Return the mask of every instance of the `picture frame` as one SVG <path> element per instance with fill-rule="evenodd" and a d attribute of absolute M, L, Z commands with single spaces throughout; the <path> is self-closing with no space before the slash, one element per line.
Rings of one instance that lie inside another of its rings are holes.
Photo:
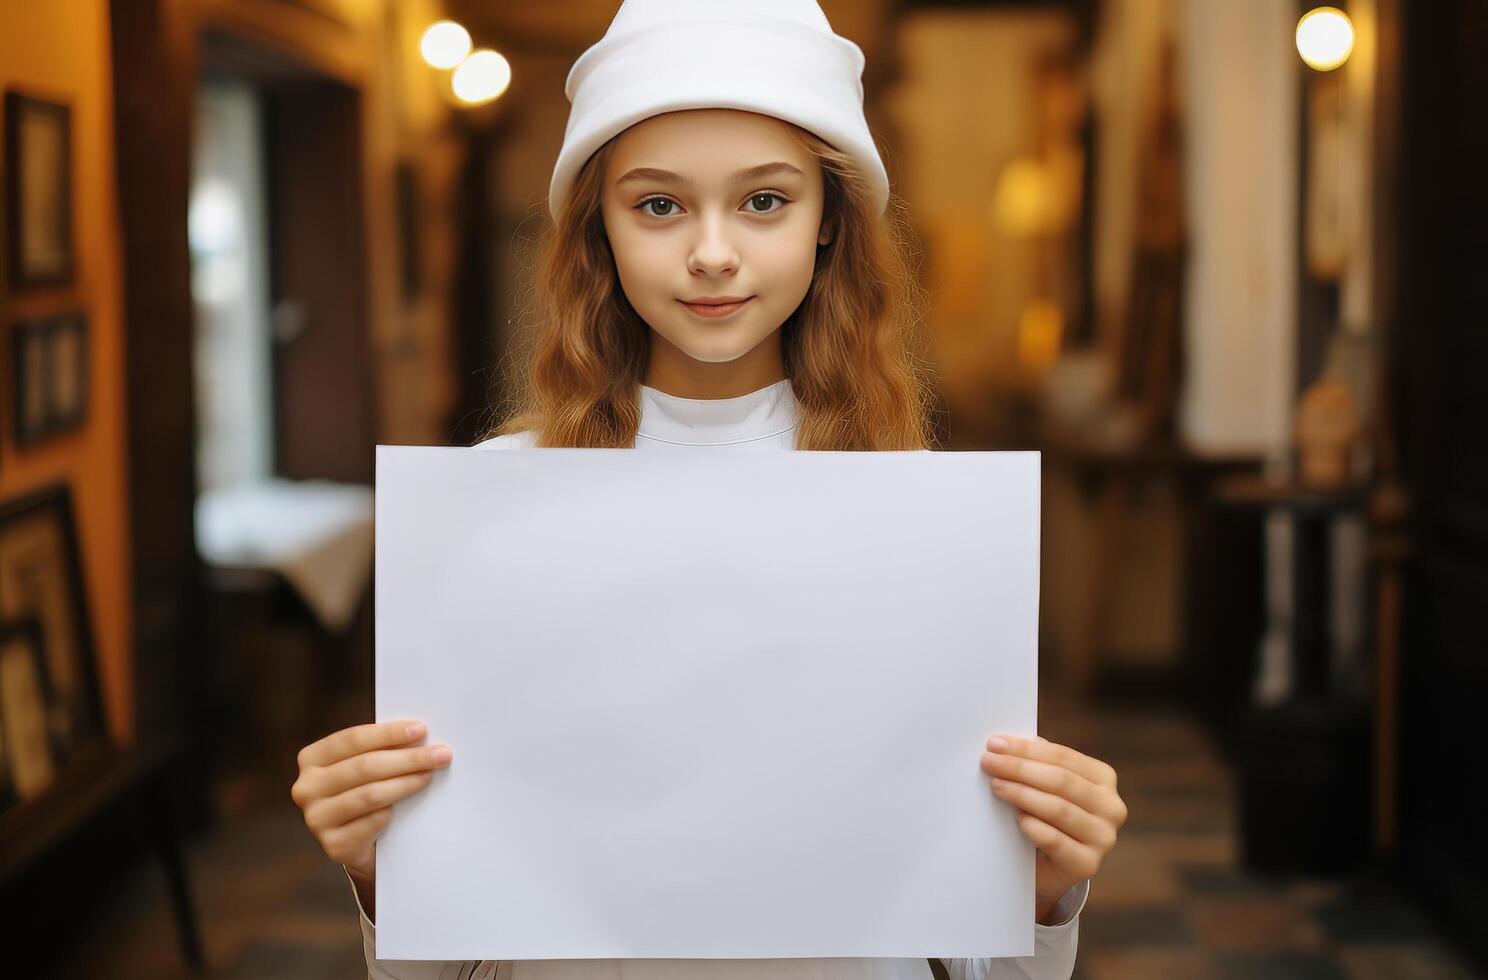
<path fill-rule="evenodd" d="M 89 399 L 89 362 L 87 316 L 80 310 L 53 318 L 47 335 L 46 380 L 49 426 L 52 433 L 75 429 L 86 417 Z"/>
<path fill-rule="evenodd" d="M 33 616 L 18 620 L 0 622 L 0 811 L 39 796 L 57 782 L 59 748 L 53 727 L 62 716 L 52 711 L 55 702 L 46 665 L 43 633 L 39 619 Z"/>
<path fill-rule="evenodd" d="M 0 688 L 0 739 L 4 739 L 4 784 L 0 796 L 17 810 L 61 784 L 112 748 L 103 711 L 97 665 L 74 522 L 71 490 L 66 484 L 55 484 L 0 504 L 0 686 L 10 677 L 11 689 Z M 10 824 L 11 813 L 0 806 L 0 831 Z M 44 738 L 38 734 L 37 715 L 43 719 Z"/>
<path fill-rule="evenodd" d="M 71 106 L 12 91 L 5 93 L 6 205 L 10 283 L 15 289 L 72 283 L 76 264 L 73 228 Z"/>
<path fill-rule="evenodd" d="M 89 399 L 89 365 L 87 315 L 80 310 L 59 315 L 17 323 L 12 331 L 13 403 L 14 434 L 17 445 L 24 446 L 77 427 L 86 419 Z"/>
<path fill-rule="evenodd" d="M 24 446 L 43 438 L 46 430 L 45 371 L 46 339 L 43 320 L 17 323 L 11 332 L 12 346 L 11 371 L 13 396 L 12 415 L 15 441 L 18 446 Z"/>

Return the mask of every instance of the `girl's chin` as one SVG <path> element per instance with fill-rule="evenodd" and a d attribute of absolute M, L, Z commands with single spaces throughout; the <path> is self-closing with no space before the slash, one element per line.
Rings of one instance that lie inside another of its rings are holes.
<path fill-rule="evenodd" d="M 694 360 L 711 363 L 725 363 L 738 359 L 753 350 L 758 344 L 759 340 L 743 341 L 730 330 L 730 336 L 699 337 L 695 331 L 689 331 L 688 335 L 682 338 L 682 343 L 673 342 L 683 353 Z M 727 329 L 721 325 L 716 329 L 720 334 Z"/>
<path fill-rule="evenodd" d="M 712 350 L 692 350 L 684 349 L 684 353 L 693 360 L 700 362 L 720 364 L 735 361 L 749 351 L 746 350 L 732 350 L 725 352 L 720 352 Z"/>

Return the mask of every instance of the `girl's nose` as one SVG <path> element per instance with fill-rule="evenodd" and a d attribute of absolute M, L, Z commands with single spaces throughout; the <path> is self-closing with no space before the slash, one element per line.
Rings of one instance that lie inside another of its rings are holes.
<path fill-rule="evenodd" d="M 715 275 L 736 270 L 740 261 L 736 249 L 726 232 L 725 219 L 715 216 L 702 218 L 699 236 L 693 247 L 689 260 L 689 270 L 700 275 Z"/>

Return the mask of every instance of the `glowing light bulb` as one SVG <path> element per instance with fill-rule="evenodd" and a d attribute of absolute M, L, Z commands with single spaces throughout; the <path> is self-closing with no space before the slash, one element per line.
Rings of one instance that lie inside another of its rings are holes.
<path fill-rule="evenodd" d="M 1320 71 L 1329 71 L 1337 68 L 1346 62 L 1354 48 L 1354 32 L 1352 24 L 1346 13 L 1336 7 L 1318 7 L 1305 14 L 1298 23 L 1295 36 L 1298 52 L 1306 64 Z"/>
<path fill-rule="evenodd" d="M 462 63 L 471 50 L 472 42 L 469 33 L 460 24 L 447 20 L 441 20 L 430 26 L 423 34 L 420 44 L 421 53 L 426 62 L 435 68 L 444 69 L 452 68 Z"/>
<path fill-rule="evenodd" d="M 512 75 L 510 64 L 500 53 L 488 49 L 481 49 L 473 53 L 460 64 L 453 75 L 452 84 L 455 95 L 464 102 L 474 104 L 488 102 L 500 96 L 509 85 Z"/>
<path fill-rule="evenodd" d="M 997 224 L 1006 234 L 1017 237 L 1032 237 L 1051 230 L 1054 190 L 1048 168 L 1038 159 L 1031 157 L 1020 157 L 1009 162 L 1003 169 L 997 180 L 992 211 Z"/>

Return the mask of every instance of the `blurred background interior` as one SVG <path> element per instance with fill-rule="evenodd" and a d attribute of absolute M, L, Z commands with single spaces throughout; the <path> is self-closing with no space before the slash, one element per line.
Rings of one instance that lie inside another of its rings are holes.
<path fill-rule="evenodd" d="M 1040 732 L 1115 764 L 1132 816 L 1083 913 L 1078 977 L 1418 978 L 1488 976 L 1482 756 L 1473 733 L 1488 690 L 1483 638 L 1488 596 L 1488 207 L 1488 6 L 1473 0 L 1350 0 L 1338 10 L 1290 0 L 822 0 L 833 27 L 865 49 L 867 110 L 917 234 L 950 449 L 1040 449 L 1045 473 Z M 615 0 L 0 0 L 1 179 L 0 226 L 0 906 L 7 976 L 313 978 L 363 975 L 355 908 L 342 872 L 321 854 L 289 797 L 300 745 L 372 716 L 371 566 L 374 444 L 468 445 L 490 420 L 566 111 L 567 67 L 608 26 Z"/>

